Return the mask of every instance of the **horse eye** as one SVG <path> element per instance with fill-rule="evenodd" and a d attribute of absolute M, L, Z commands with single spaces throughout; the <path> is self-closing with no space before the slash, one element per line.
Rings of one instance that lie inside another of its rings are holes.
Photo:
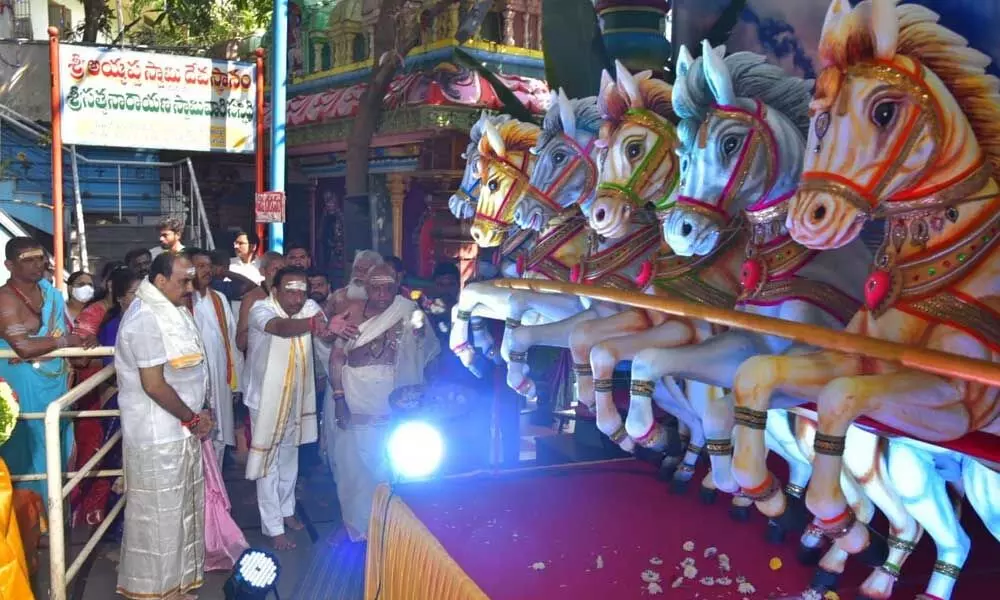
<path fill-rule="evenodd" d="M 897 101 L 884 101 L 875 105 L 871 112 L 871 120 L 878 128 L 883 129 L 887 128 L 892 122 L 896 113 L 898 105 Z"/>
<path fill-rule="evenodd" d="M 631 142 L 626 148 L 626 155 L 630 160 L 638 158 L 642 152 L 642 144 L 638 142 Z"/>
<path fill-rule="evenodd" d="M 566 154 L 562 152 L 557 152 L 553 154 L 553 162 L 557 165 L 563 163 L 566 158 Z"/>
<path fill-rule="evenodd" d="M 737 136 L 727 136 L 723 141 L 722 149 L 725 155 L 728 156 L 732 154 L 738 148 L 739 142 Z"/>
<path fill-rule="evenodd" d="M 488 181 L 488 189 L 492 192 L 496 192 L 499 187 L 498 181 L 495 179 Z"/>

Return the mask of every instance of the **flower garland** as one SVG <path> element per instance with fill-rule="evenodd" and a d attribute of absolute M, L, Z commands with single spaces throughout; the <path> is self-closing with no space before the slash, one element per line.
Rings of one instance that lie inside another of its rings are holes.
<path fill-rule="evenodd" d="M 10 385 L 0 377 L 0 446 L 7 442 L 12 434 L 20 412 L 20 407 L 17 395 Z"/>

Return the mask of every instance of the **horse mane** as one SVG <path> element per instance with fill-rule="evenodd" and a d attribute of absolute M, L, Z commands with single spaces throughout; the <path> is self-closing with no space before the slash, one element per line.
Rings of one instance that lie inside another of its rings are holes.
<path fill-rule="evenodd" d="M 569 102 L 576 119 L 576 127 L 595 134 L 599 131 L 602 121 L 602 116 L 595 97 L 585 97 L 587 98 L 570 99 Z M 560 114 L 558 102 L 554 102 L 547 112 L 543 120 L 542 129 L 535 147 L 539 149 L 543 147 L 554 138 L 564 133 L 564 129 Z"/>
<path fill-rule="evenodd" d="M 995 173 L 1000 174 L 1000 79 L 986 73 L 985 69 L 991 62 L 990 57 L 968 46 L 967 40 L 938 23 L 939 15 L 926 7 L 916 4 L 895 6 L 899 29 L 896 53 L 918 62 L 938 76 L 959 105 Z M 871 29 L 871 1 L 864 0 L 843 16 L 841 22 L 830 31 L 825 31 L 819 46 L 819 58 L 822 71 L 817 81 L 816 100 L 831 103 L 839 92 L 843 79 L 842 73 L 851 65 L 875 60 L 875 44 Z"/>
<path fill-rule="evenodd" d="M 672 86 L 664 81 L 652 78 L 650 72 L 643 72 L 633 76 L 638 86 L 642 107 L 664 118 L 674 124 L 677 119 L 671 102 Z M 620 126 L 625 117 L 628 110 L 632 108 L 632 101 L 624 91 L 619 84 L 605 85 L 598 97 L 598 109 L 603 118 L 603 123 L 600 132 L 600 138 L 606 141 L 612 132 Z"/>
<path fill-rule="evenodd" d="M 525 153 L 535 146 L 541 131 L 539 127 L 533 124 L 512 119 L 496 126 L 504 145 L 506 154 L 516 153 L 520 152 Z M 485 174 L 488 161 L 499 158 L 490 144 L 489 136 L 484 133 L 479 141 L 480 163 L 480 172 Z"/>
<path fill-rule="evenodd" d="M 723 59 L 732 81 L 734 92 L 738 97 L 756 99 L 785 115 L 805 138 L 809 127 L 809 107 L 813 81 L 786 74 L 780 67 L 768 63 L 764 56 L 750 52 L 737 52 L 727 56 Z M 677 131 L 682 143 L 686 148 L 692 145 L 701 124 L 715 105 L 716 100 L 709 86 L 703 65 L 703 58 L 699 57 L 691 65 L 684 80 L 685 85 L 675 86 L 673 100 L 674 108 L 681 121 Z"/>
<path fill-rule="evenodd" d="M 478 151 L 479 144 L 485 132 L 485 124 L 487 121 L 491 122 L 495 125 L 499 125 L 510 120 L 511 116 L 504 114 L 491 114 L 487 111 L 483 111 L 478 119 L 473 125 L 469 132 L 470 141 L 469 150 Z"/>

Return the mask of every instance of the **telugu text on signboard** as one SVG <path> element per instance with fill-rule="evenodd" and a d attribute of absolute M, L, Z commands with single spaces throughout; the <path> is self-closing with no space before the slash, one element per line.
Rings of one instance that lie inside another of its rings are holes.
<path fill-rule="evenodd" d="M 255 149 L 256 82 L 254 65 L 203 58 L 157 54 L 64 44 L 60 46 L 60 82 L 62 98 L 62 135 L 64 144 L 239 153 L 252 153 Z"/>
<path fill-rule="evenodd" d="M 284 192 L 276 191 L 269 191 L 255 194 L 255 210 L 257 223 L 283 223 L 285 220 L 285 196 Z"/>

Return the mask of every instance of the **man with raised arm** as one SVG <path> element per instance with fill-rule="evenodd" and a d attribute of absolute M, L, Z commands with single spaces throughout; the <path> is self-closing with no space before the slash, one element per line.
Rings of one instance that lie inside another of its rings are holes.
<path fill-rule="evenodd" d="M 237 347 L 243 352 L 247 352 L 248 346 L 249 318 L 250 311 L 254 304 L 267 298 L 270 293 L 271 284 L 276 273 L 285 266 L 285 259 L 279 252 L 268 251 L 260 258 L 260 268 L 263 279 L 258 287 L 251 289 L 242 297 L 237 324 Z"/>
<path fill-rule="evenodd" d="M 139 283 L 135 299 L 120 322 L 115 354 L 126 483 L 126 508 L 117 593 L 131 599 L 161 599 L 194 598 L 187 593 L 202 585 L 204 562 L 204 513 L 205 503 L 201 440 L 210 434 L 214 426 L 211 411 L 206 408 L 208 371 L 204 346 L 187 304 L 196 272 L 187 256 L 163 252 L 153 260 L 148 278 Z"/>
<path fill-rule="evenodd" d="M 0 289 L 0 349 L 12 349 L 19 359 L 0 359 L 0 375 L 18 395 L 21 412 L 45 412 L 48 405 L 67 392 L 70 367 L 66 359 L 34 360 L 55 350 L 70 347 L 94 347 L 97 343 L 93 336 L 83 337 L 69 333 L 70 325 L 67 321 L 63 295 L 44 276 L 49 261 L 40 243 L 29 237 L 14 237 L 7 242 L 5 250 L 5 265 L 11 277 Z M 18 422 L 9 441 L 0 448 L 0 452 L 13 475 L 46 473 L 44 425 L 40 419 Z M 73 446 L 73 438 L 69 420 L 61 421 L 63 467 L 68 462 Z M 30 489 L 42 495 L 43 505 L 48 505 L 45 480 L 17 483 L 17 487 Z"/>
<path fill-rule="evenodd" d="M 367 299 L 354 302 L 349 309 L 349 322 L 359 322 L 358 335 L 345 341 L 338 341 L 331 356 L 330 372 L 333 406 L 327 405 L 325 433 L 332 439 L 327 442 L 345 526 L 352 541 L 365 540 L 374 491 L 377 484 L 389 479 L 385 445 L 390 413 L 389 396 L 397 388 L 423 384 L 425 369 L 441 350 L 436 336 L 425 329 L 424 314 L 412 300 L 398 295 L 398 283 L 395 271 L 390 265 L 382 263 L 372 267 L 364 279 Z"/>
<path fill-rule="evenodd" d="M 270 537 L 275 548 L 281 550 L 294 548 L 295 544 L 286 534 L 286 529 L 299 530 L 304 528 L 295 515 L 295 488 L 298 472 L 298 445 L 316 442 L 318 435 L 312 343 L 313 335 L 330 340 L 339 335 L 350 335 L 356 332 L 341 315 L 328 321 L 319 306 L 307 297 L 308 286 L 306 272 L 296 267 L 285 267 L 275 274 L 269 297 L 252 305 L 249 318 L 249 345 L 246 367 L 248 377 L 245 402 L 250 411 L 252 426 L 252 442 L 246 470 L 246 478 L 257 482 L 257 497 L 263 532 Z"/>

